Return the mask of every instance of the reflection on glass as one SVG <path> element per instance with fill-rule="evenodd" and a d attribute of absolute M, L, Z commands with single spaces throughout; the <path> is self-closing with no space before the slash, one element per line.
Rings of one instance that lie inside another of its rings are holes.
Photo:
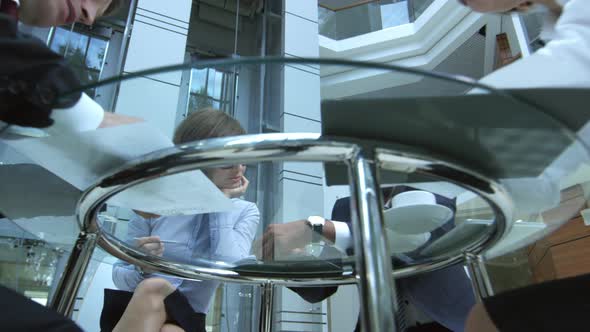
<path fill-rule="evenodd" d="M 229 110 L 228 106 L 231 102 L 231 90 L 233 87 L 229 82 L 231 81 L 227 78 L 232 74 L 212 69 L 192 69 L 191 74 L 190 93 L 187 113 L 188 113 L 210 107 L 227 111 Z"/>
<path fill-rule="evenodd" d="M 92 38 L 90 41 L 86 58 L 86 67 L 90 69 L 98 70 L 100 71 L 103 64 L 104 59 L 106 52 L 107 42 L 103 40 L 95 38 Z"/>
<path fill-rule="evenodd" d="M 7 219 L 0 219 L 0 285 L 13 289 L 39 303 L 45 305 L 50 299 L 61 272 L 58 268 L 59 262 L 67 260 L 68 254 L 60 246 L 43 240 L 30 233 L 24 231 L 11 221 Z"/>
<path fill-rule="evenodd" d="M 411 21 L 413 22 L 419 18 L 423 13 L 434 1 L 435 0 L 410 0 L 409 2 L 408 0 Z"/>
<path fill-rule="evenodd" d="M 409 18 L 408 5 L 408 1 L 401 1 L 399 2 L 394 2 L 387 4 L 381 4 L 381 16 L 382 26 L 385 30 L 385 28 L 394 27 L 400 25 L 405 24 L 410 22 Z"/>
<path fill-rule="evenodd" d="M 191 93 L 201 94 L 205 94 L 206 90 L 207 79 L 208 69 L 192 69 L 191 72 L 191 82 L 190 89 Z"/>
<path fill-rule="evenodd" d="M 216 71 L 211 71 L 209 74 L 208 78 L 207 89 L 207 94 L 213 98 L 215 99 L 219 99 L 220 98 L 221 88 L 221 81 L 222 73 L 220 73 Z"/>
<path fill-rule="evenodd" d="M 465 197 L 469 198 L 471 192 L 447 182 L 433 181 L 383 185 L 381 192 L 384 213 L 385 233 L 388 242 L 393 268 L 400 269 L 458 254 L 475 240 L 484 238 L 494 229 L 493 216 L 488 205 L 478 206 L 478 210 L 470 210 L 463 205 Z M 325 186 L 324 198 L 331 198 L 324 200 L 326 210 L 332 211 L 322 229 L 322 236 L 317 244 L 314 240 L 313 229 L 310 225 L 312 218 L 269 225 L 262 236 L 262 258 L 265 263 L 276 268 L 258 268 L 262 272 L 272 271 L 292 275 L 302 275 L 306 272 L 320 272 L 325 277 L 333 276 L 355 270 L 355 256 L 358 252 L 354 245 L 353 237 L 355 230 L 352 219 L 352 206 L 348 185 Z M 475 301 L 470 281 L 461 265 L 455 265 L 414 278 L 402 278 L 395 285 L 414 301 L 434 311 L 445 307 L 445 324 L 457 330 L 461 329 L 465 317 Z M 295 288 L 290 289 L 312 303 L 325 298 L 333 292 L 333 288 Z M 465 219 L 476 215 L 493 217 L 478 223 Z M 240 271 L 249 272 L 256 271 L 257 265 L 239 266 Z M 296 210 L 304 209 L 299 204 L 287 205 Z"/>
<path fill-rule="evenodd" d="M 259 213 L 256 204 L 244 200 L 240 198 L 248 188 L 249 180 L 244 176 L 246 168 L 243 164 L 204 169 L 204 173 L 217 189 L 221 191 L 229 200 L 230 209 L 212 213 L 160 215 L 148 212 L 135 210 L 127 224 L 126 243 L 150 255 L 161 257 L 169 261 L 188 264 L 203 265 L 210 261 L 235 262 L 248 257 L 259 221 Z M 114 283 L 119 290 L 108 290 L 103 316 L 118 310 L 115 299 L 121 296 L 128 298 L 122 307 L 141 309 L 133 301 L 129 302 L 130 294 L 139 297 L 146 296 L 145 292 L 156 284 L 166 289 L 174 290 L 172 294 L 166 293 L 164 298 L 168 299 L 165 304 L 171 319 L 186 329 L 178 315 L 187 312 L 204 316 L 208 311 L 219 282 L 208 280 L 204 281 L 186 280 L 139 268 L 119 260 L 113 267 L 112 274 Z M 175 133 L 174 143 L 182 144 L 205 138 L 245 134 L 244 130 L 237 121 L 219 110 L 207 109 L 192 113 L 180 124 Z M 129 323 L 138 324 L 133 317 L 124 315 L 117 323 L 121 328 Z M 99 220 L 111 222 L 104 214 L 99 215 Z M 107 226 L 103 221 L 103 230 Z"/>
<path fill-rule="evenodd" d="M 25 292 L 29 291 L 44 292 L 46 299 L 54 278 L 56 262 L 60 253 L 52 248 L 52 245 L 41 240 L 37 240 L 26 238 L 12 237 L 6 237 L 0 234 L 0 248 L 1 246 L 4 258 L 0 262 L 0 279 L 3 285 Z"/>
<path fill-rule="evenodd" d="M 56 28 L 54 34 L 53 38 L 50 44 L 50 48 L 56 52 L 64 56 L 75 70 L 82 84 L 85 85 L 98 81 L 105 58 L 108 44 L 107 40 L 94 36 L 86 35 L 79 32 L 67 30 L 63 28 Z M 91 98 L 95 97 L 95 90 L 87 91 L 87 93 Z"/>
<path fill-rule="evenodd" d="M 365 1 L 344 6 L 338 7 L 334 2 L 320 3 L 318 9 L 318 13 L 319 29 L 320 35 L 333 39 L 338 40 L 359 36 L 364 34 L 410 23 L 415 22 L 434 0 L 381 0 L 379 1 Z"/>
<path fill-rule="evenodd" d="M 488 235 L 494 230 L 495 216 L 488 203 L 469 191 L 448 182 L 419 182 L 404 184 L 386 185 L 382 186 L 383 212 L 386 236 L 389 242 L 392 257 L 399 268 L 459 253 L 466 246 Z M 328 208 L 332 213 L 323 226 L 321 237 L 314 241 L 314 229 L 310 220 L 287 221 L 269 225 L 262 236 L 255 243 L 253 249 L 259 259 L 269 263 L 300 261 L 315 262 L 324 261 L 324 268 L 337 269 L 342 268 L 342 259 L 352 258 L 354 253 L 350 194 L 348 186 L 329 186 L 327 196 L 336 195 L 337 199 Z"/>
<path fill-rule="evenodd" d="M 391 87 L 382 98 L 344 99 L 334 93 L 335 89 L 322 83 L 322 130 L 332 131 L 323 115 L 330 116 L 330 98 L 344 100 L 336 107 L 339 119 L 351 119 L 345 127 L 359 129 L 364 120 L 371 120 L 368 133 L 340 132 L 348 135 L 397 141 L 445 156 L 466 168 L 484 172 L 496 179 L 527 176 L 545 182 L 544 177 L 536 178 L 554 157 L 572 142 L 563 133 L 567 128 L 545 119 L 543 113 L 495 95 L 424 98 L 395 98 L 401 89 Z M 209 267 L 218 260 L 235 264 L 226 264 L 228 274 L 237 271 L 256 272 L 258 276 L 271 275 L 278 278 L 292 278 L 317 273 L 324 276 L 354 275 L 354 254 L 352 242 L 341 244 L 338 238 L 325 234 L 318 244 L 314 241 L 312 229 L 304 219 L 311 215 L 319 215 L 335 221 L 343 222 L 350 241 L 354 230 L 351 226 L 350 193 L 346 192 L 324 196 L 322 192 L 332 186 L 323 182 L 332 176 L 327 166 L 321 171 L 315 172 L 314 168 L 285 167 L 278 170 L 265 168 L 258 182 L 270 184 L 256 189 L 264 204 L 266 220 L 264 234 L 258 238 L 271 255 L 241 258 L 248 250 L 238 250 L 225 257 L 212 249 L 214 237 L 210 225 L 211 214 L 192 214 L 188 216 L 196 224 L 192 241 L 204 240 L 203 246 L 193 243 L 199 250 L 193 253 L 188 239 L 170 235 L 164 232 L 181 226 L 180 216 L 163 217 L 135 214 L 126 227 L 137 223 L 143 227 L 147 224 L 150 233 L 132 234 L 133 230 L 117 226 L 116 233 L 122 238 L 127 237 L 130 245 L 140 247 L 138 241 L 155 235 L 160 238 L 151 242 L 165 259 Z M 495 228 L 493 211 L 486 201 L 465 190 L 453 191 L 449 183 L 435 183 L 441 179 L 412 179 L 413 174 L 405 174 L 394 181 L 381 181 L 388 184 L 383 190 L 383 207 L 389 217 L 386 230 L 394 266 L 400 270 L 421 263 L 427 264 L 461 254 L 466 249 L 485 240 Z M 529 216 L 524 215 L 525 203 L 512 191 L 519 219 L 525 222 L 550 222 L 560 226 L 575 209 L 550 215 L 547 210 L 560 207 L 560 202 L 533 201 L 538 204 Z M 277 102 L 266 104 L 266 99 L 255 106 L 276 113 L 285 105 L 301 107 L 304 98 L 280 99 L 281 93 L 268 93 L 267 98 L 277 98 Z M 404 227 L 434 216 L 427 211 L 439 205 L 456 212 L 449 218 L 435 218 L 432 226 L 415 230 Z M 394 202 L 401 194 L 418 190 L 436 195 L 434 203 L 415 200 L 404 206 Z M 349 75 L 338 83 L 347 90 L 361 93 L 360 89 L 369 86 L 360 75 Z M 239 89 L 252 85 L 242 96 L 256 96 L 258 85 L 249 83 L 245 70 L 239 70 L 244 80 Z M 432 274 L 434 280 L 428 284 L 438 289 L 443 285 L 459 285 L 451 280 L 443 283 L 437 274 Z M 560 174 L 548 184 L 559 193 L 564 175 Z M 380 72 L 383 82 L 391 82 L 403 75 Z M 128 265 L 132 275 L 144 282 L 151 271 L 144 271 L 144 276 Z M 411 206 L 407 215 L 391 216 L 389 211 Z M 302 84 L 294 84 L 293 91 L 288 84 L 283 88 L 297 96 Z M 217 68 L 208 71 L 202 86 L 208 92 L 209 74 L 216 73 Z M 171 278 L 171 284 L 189 285 L 188 281 Z M 432 93 L 431 89 L 415 89 L 421 95 Z M 184 255 L 173 252 L 183 242 Z M 401 185 L 412 188 L 392 195 Z M 414 289 L 426 289 L 419 284 L 405 284 Z M 294 123 L 283 116 L 280 125 Z M 347 108 L 353 110 L 346 116 L 341 115 Z M 158 234 L 152 234 L 152 228 L 163 230 Z M 456 273 L 464 278 L 464 272 L 460 268 Z M 520 191 L 530 199 L 530 191 Z M 452 202 L 441 204 L 443 197 Z M 211 292 L 213 284 L 202 293 Z M 204 99 L 213 98 L 206 92 Z M 199 227 L 210 227 L 208 232 Z M 177 230 L 185 236 L 186 230 Z M 254 123 L 258 118 L 248 118 Z M 565 104 L 569 98 L 561 98 Z M 385 112 L 377 115 L 376 110 Z"/>

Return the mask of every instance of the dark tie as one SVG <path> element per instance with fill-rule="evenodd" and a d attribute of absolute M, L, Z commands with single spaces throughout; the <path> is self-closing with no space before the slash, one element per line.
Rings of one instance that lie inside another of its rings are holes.
<path fill-rule="evenodd" d="M 398 311 L 395 314 L 395 321 L 397 328 L 397 332 L 402 332 L 406 331 L 407 327 L 406 306 L 406 305 L 402 296 L 398 293 L 397 298 Z M 398 287 L 398 292 L 401 290 Z"/>
<path fill-rule="evenodd" d="M 0 13 L 8 15 L 14 18 L 14 19 L 18 19 L 18 13 L 17 6 L 16 2 L 15 2 L 11 0 L 1 0 L 0 7 Z"/>

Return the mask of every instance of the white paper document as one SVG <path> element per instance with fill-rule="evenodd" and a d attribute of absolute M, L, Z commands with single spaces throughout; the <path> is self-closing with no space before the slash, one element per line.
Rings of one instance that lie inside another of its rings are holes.
<path fill-rule="evenodd" d="M 44 216 L 27 219 L 13 219 L 12 222 L 13 222 L 24 230 L 32 234 L 40 239 L 50 243 L 57 244 L 70 245 L 75 242 L 80 232 L 75 216 L 68 216 L 50 217 Z"/>
<path fill-rule="evenodd" d="M 27 163 L 21 164 L 10 164 L 0 166 L 0 212 L 12 220 L 22 218 L 31 218 L 41 216 L 63 216 L 74 215 L 77 202 L 81 192 L 73 186 L 44 168 L 38 165 Z"/>
<path fill-rule="evenodd" d="M 4 142 L 36 163 L 81 190 L 85 190 L 100 178 L 128 162 L 148 153 L 173 146 L 171 140 L 146 123 L 136 123 L 74 134 L 58 135 L 41 138 L 32 138 L 12 140 L 5 140 Z M 202 172 L 197 170 L 161 178 L 130 188 L 110 199 L 107 203 L 131 209 L 163 215 L 192 214 L 226 211 L 232 208 L 231 202 Z"/>
<path fill-rule="evenodd" d="M 232 208 L 231 202 L 219 190 L 202 172 L 197 170 L 197 171 L 186 172 L 160 178 L 143 183 L 126 190 L 114 196 L 106 202 L 110 205 L 124 207 L 165 216 L 180 215 L 188 215 L 226 211 Z"/>

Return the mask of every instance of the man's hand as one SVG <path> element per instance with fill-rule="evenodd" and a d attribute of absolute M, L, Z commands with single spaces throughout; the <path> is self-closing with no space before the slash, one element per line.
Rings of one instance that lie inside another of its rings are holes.
<path fill-rule="evenodd" d="M 243 196 L 247 189 L 249 184 L 249 182 L 245 176 L 242 176 L 241 183 L 239 187 L 228 189 L 221 189 L 224 194 L 229 198 L 235 198 Z"/>
<path fill-rule="evenodd" d="M 255 242 L 253 246 L 253 251 L 259 259 L 268 260 L 272 260 L 278 257 L 289 254 L 302 249 L 312 241 L 312 233 L 311 229 L 308 225 L 306 220 L 299 220 L 282 224 L 272 224 L 268 226 L 261 239 Z"/>
<path fill-rule="evenodd" d="M 135 123 L 144 121 L 142 119 L 134 117 L 128 116 L 123 115 L 105 111 L 104 114 L 103 120 L 98 128 L 104 128 Z"/>

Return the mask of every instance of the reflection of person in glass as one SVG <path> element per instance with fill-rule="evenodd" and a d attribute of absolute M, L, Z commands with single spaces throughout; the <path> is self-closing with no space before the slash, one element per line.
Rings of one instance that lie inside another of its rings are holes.
<path fill-rule="evenodd" d="M 244 177 L 245 165 L 233 165 L 225 167 L 214 168 L 203 170 L 209 179 L 232 200 L 233 210 L 225 212 L 164 217 L 140 212 L 130 220 L 128 228 L 128 241 L 143 251 L 175 262 L 190 263 L 197 259 L 235 261 L 245 258 L 249 253 L 259 220 L 259 212 L 255 204 L 238 198 L 244 193 L 248 186 L 248 180 Z M 105 290 L 105 306 L 101 320 L 101 331 L 111 330 L 114 326 L 114 331 L 160 331 L 163 326 L 191 331 L 205 331 L 205 315 L 208 311 L 210 302 L 219 282 L 210 280 L 198 281 L 186 280 L 154 273 L 139 268 L 124 262 L 117 262 L 113 268 L 113 281 L 120 290 Z M 221 111 L 209 109 L 190 114 L 177 129 L 174 138 L 175 145 L 207 138 L 240 135 L 246 133 L 237 121 Z"/>

